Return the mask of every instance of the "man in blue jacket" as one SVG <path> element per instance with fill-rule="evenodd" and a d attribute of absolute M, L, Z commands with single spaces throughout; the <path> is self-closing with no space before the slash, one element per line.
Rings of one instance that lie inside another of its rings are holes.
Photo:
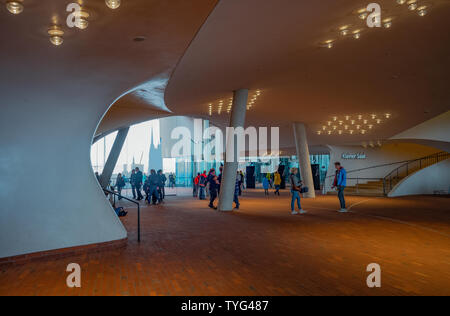
<path fill-rule="evenodd" d="M 344 191 L 347 185 L 347 174 L 346 170 L 342 167 L 340 162 L 336 162 L 335 164 L 336 170 L 336 174 L 335 179 L 333 184 L 333 188 L 337 188 L 341 209 L 339 212 L 343 213 L 347 213 Z"/>

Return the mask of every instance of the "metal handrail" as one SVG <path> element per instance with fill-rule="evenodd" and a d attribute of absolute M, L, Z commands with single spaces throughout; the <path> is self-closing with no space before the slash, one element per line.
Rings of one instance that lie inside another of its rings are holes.
<path fill-rule="evenodd" d="M 352 171 L 347 171 L 347 174 L 349 174 L 357 172 L 369 170 L 379 168 L 386 167 L 399 164 L 403 164 L 412 161 L 410 160 L 406 161 L 404 161 L 391 163 L 379 165 L 368 167 L 360 169 L 350 170 Z M 336 176 L 334 175 L 332 175 L 327 177 L 325 178 L 332 178 Z"/>
<path fill-rule="evenodd" d="M 113 208 L 114 207 L 115 209 L 115 197 L 117 196 L 118 198 L 126 200 L 133 203 L 137 205 L 138 211 L 138 224 L 137 222 L 138 228 L 138 240 L 139 244 L 141 241 L 140 216 L 140 204 L 138 201 L 125 197 L 114 191 L 109 190 L 107 189 L 103 189 L 104 192 L 110 194 L 114 196 Z"/>
<path fill-rule="evenodd" d="M 450 158 L 450 153 L 446 152 L 440 152 L 422 158 L 414 159 L 416 160 L 411 160 L 407 162 L 395 169 L 386 176 L 383 180 L 385 186 L 389 181 L 389 191 L 393 190 L 393 181 L 399 181 L 404 178 L 415 172 L 424 168 L 440 162 Z M 419 164 L 418 169 L 414 169 L 411 165 L 418 162 Z M 402 167 L 406 171 L 404 176 L 400 177 Z M 414 170 L 414 172 L 410 171 Z"/>

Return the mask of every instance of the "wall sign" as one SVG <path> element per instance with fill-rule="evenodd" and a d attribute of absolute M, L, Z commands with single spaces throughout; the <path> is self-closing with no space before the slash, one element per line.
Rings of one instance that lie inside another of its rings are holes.
<path fill-rule="evenodd" d="M 364 153 L 354 153 L 356 154 L 348 153 L 344 153 L 343 155 L 342 153 L 342 158 L 348 160 L 363 160 L 367 159 L 367 155 Z"/>

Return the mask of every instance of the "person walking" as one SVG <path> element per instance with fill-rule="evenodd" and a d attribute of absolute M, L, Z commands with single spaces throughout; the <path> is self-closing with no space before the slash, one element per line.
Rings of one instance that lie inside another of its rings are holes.
<path fill-rule="evenodd" d="M 268 174 L 267 172 L 266 177 L 268 179 L 270 188 L 272 188 L 272 176 L 269 172 Z"/>
<path fill-rule="evenodd" d="M 223 171 L 223 166 L 220 166 L 219 171 L 220 173 L 218 177 L 217 178 L 218 182 L 218 186 L 217 191 L 218 191 L 218 195 L 220 194 L 220 190 L 222 181 Z"/>
<path fill-rule="evenodd" d="M 217 207 L 215 207 L 214 203 L 218 196 L 218 191 L 219 183 L 218 178 L 216 175 L 215 169 L 211 169 L 211 170 L 208 176 L 210 199 L 209 207 L 213 209 L 217 210 Z"/>
<path fill-rule="evenodd" d="M 119 196 L 119 202 L 122 199 L 121 194 L 122 190 L 125 186 L 125 182 L 123 178 L 121 173 L 119 173 L 117 177 L 115 186 L 118 192 Z"/>
<path fill-rule="evenodd" d="M 268 196 L 269 194 L 269 181 L 267 177 L 264 177 L 263 179 L 263 183 L 262 183 L 264 191 L 265 191 L 265 196 Z"/>
<path fill-rule="evenodd" d="M 348 211 L 346 208 L 346 204 L 344 192 L 347 185 L 347 171 L 342 166 L 340 162 L 336 162 L 335 164 L 336 172 L 335 177 L 332 188 L 334 189 L 336 188 L 338 192 L 338 196 L 340 204 L 341 209 L 338 211 L 341 213 L 347 213 Z"/>
<path fill-rule="evenodd" d="M 301 204 L 301 195 L 300 197 L 301 192 L 302 182 L 298 176 L 298 169 L 296 168 L 292 168 L 291 171 L 290 179 L 291 189 L 292 198 L 291 203 L 291 207 L 292 215 L 304 214 L 308 213 L 302 209 Z M 299 210 L 298 212 L 295 210 L 295 206 L 296 202 Z"/>
<path fill-rule="evenodd" d="M 279 172 L 277 170 L 274 175 L 274 182 L 275 190 L 274 194 L 280 196 L 281 180 L 281 176 Z"/>

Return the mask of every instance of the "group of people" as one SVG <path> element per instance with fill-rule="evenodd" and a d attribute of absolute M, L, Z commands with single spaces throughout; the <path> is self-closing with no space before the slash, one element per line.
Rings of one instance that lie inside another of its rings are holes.
<path fill-rule="evenodd" d="M 158 204 L 162 203 L 165 198 L 165 186 L 167 179 L 162 170 L 157 171 L 155 170 L 151 170 L 150 175 L 144 180 L 144 175 L 138 167 L 132 170 L 129 182 L 131 185 L 132 190 L 133 198 L 139 201 L 143 200 L 142 189 L 146 195 L 145 199 L 148 204 Z M 126 178 L 119 173 L 117 177 L 115 187 L 120 196 L 123 189 L 126 185 Z"/>
<path fill-rule="evenodd" d="M 139 201 L 144 199 L 141 190 L 143 189 L 146 195 L 145 199 L 148 204 L 161 204 L 165 198 L 165 186 L 167 179 L 162 170 L 151 170 L 150 174 L 144 182 L 144 174 L 137 168 L 132 171 L 130 179 L 133 197 Z M 214 168 L 208 172 L 199 173 L 194 179 L 194 183 L 193 196 L 202 200 L 206 200 L 208 193 L 210 198 L 208 206 L 213 209 L 217 209 L 215 203 L 220 193 L 223 171 L 223 167 L 221 165 L 218 176 Z M 298 168 L 291 168 L 289 179 L 291 188 L 291 210 L 293 215 L 303 214 L 308 213 L 301 207 L 301 194 L 308 192 L 309 188 L 305 187 L 299 176 Z M 347 185 L 347 173 L 340 163 L 336 161 L 335 166 L 336 170 L 335 177 L 332 187 L 338 191 L 338 196 L 341 208 L 339 212 L 343 213 L 347 212 L 344 192 Z M 242 171 L 237 171 L 233 200 L 235 204 L 235 209 L 239 211 L 240 205 L 239 198 L 242 194 L 244 188 L 244 175 Z M 282 179 L 281 175 L 278 171 L 273 174 L 273 184 L 275 188 L 274 194 L 279 196 Z M 120 196 L 123 189 L 126 185 L 126 178 L 119 173 L 116 182 L 115 187 Z M 269 194 L 269 187 L 271 183 L 272 176 L 269 174 L 263 178 L 263 187 L 267 197 Z M 171 178 L 170 185 L 175 185 Z M 298 211 L 294 208 L 297 203 Z"/>
<path fill-rule="evenodd" d="M 207 174 L 206 170 L 202 173 L 198 173 L 194 179 L 193 192 L 193 196 L 201 200 L 205 200 L 208 193 L 210 198 L 209 203 L 209 207 L 216 210 L 215 202 L 219 196 L 222 181 L 223 171 L 223 165 L 219 169 L 219 175 L 216 174 L 216 170 L 213 168 Z M 242 192 L 245 188 L 244 179 L 244 174 L 242 171 L 238 171 L 236 175 L 236 180 L 234 188 L 234 196 L 233 200 L 235 204 L 235 210 L 239 210 L 240 206 L 239 198 L 242 194 Z"/>
<path fill-rule="evenodd" d="M 281 174 L 277 171 L 273 174 L 273 178 L 272 179 L 272 174 L 268 173 L 263 179 L 262 185 L 266 196 L 269 196 L 269 187 L 275 187 L 275 189 L 274 194 L 280 196 L 280 192 L 282 180 Z"/>
<path fill-rule="evenodd" d="M 308 213 L 302 209 L 301 202 L 301 194 L 308 192 L 309 188 L 304 187 L 303 183 L 300 179 L 298 175 L 298 168 L 292 168 L 290 175 L 291 193 L 292 197 L 291 202 L 291 210 L 293 215 L 303 214 Z M 340 162 L 336 162 L 335 165 L 336 170 L 332 188 L 337 190 L 341 209 L 338 211 L 341 213 L 347 213 L 348 211 L 346 207 L 346 204 L 344 192 L 347 185 L 347 171 L 343 167 Z M 297 212 L 295 208 L 295 204 L 297 204 L 298 210 Z"/>

